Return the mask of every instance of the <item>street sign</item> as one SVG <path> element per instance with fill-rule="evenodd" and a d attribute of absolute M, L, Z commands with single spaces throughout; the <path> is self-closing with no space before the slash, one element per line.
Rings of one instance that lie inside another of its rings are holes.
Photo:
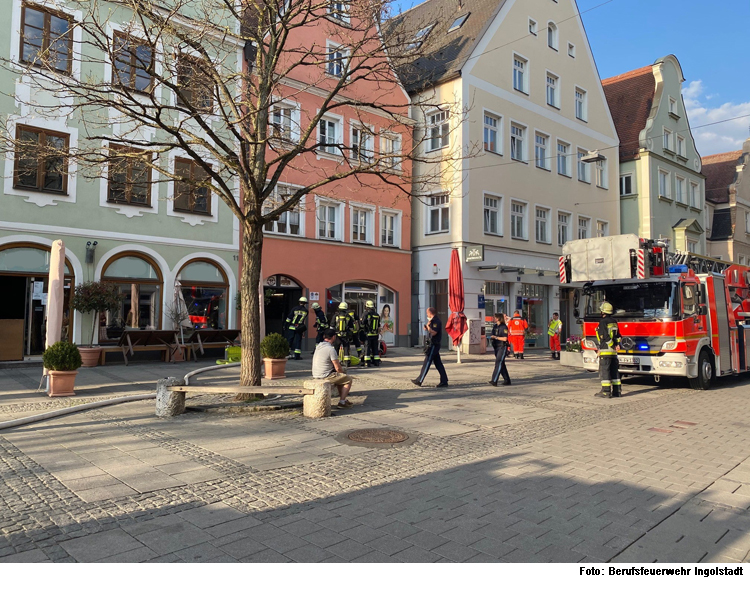
<path fill-rule="evenodd" d="M 480 262 L 484 261 L 484 245 L 479 245 L 477 246 L 471 246 L 467 247 L 466 262 Z"/>
<path fill-rule="evenodd" d="M 478 308 L 481 309 L 485 309 L 485 296 L 481 294 L 479 294 L 478 297 Z"/>

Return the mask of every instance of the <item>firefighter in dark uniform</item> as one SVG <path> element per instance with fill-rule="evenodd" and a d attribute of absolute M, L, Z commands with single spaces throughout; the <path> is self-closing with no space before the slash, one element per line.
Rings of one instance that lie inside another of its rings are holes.
<path fill-rule="evenodd" d="M 352 330 L 351 343 L 355 346 L 357 356 L 362 362 L 362 347 L 363 343 L 362 332 L 362 328 L 359 319 L 357 318 L 354 310 L 350 310 L 348 313 L 352 322 Z M 363 368 L 363 363 L 358 366 Z"/>
<path fill-rule="evenodd" d="M 285 321 L 285 329 L 287 338 L 292 352 L 288 358 L 298 360 L 302 359 L 301 354 L 301 345 L 302 337 L 307 329 L 307 318 L 308 314 L 307 305 L 308 301 L 306 297 L 301 297 L 297 306 L 292 309 Z"/>
<path fill-rule="evenodd" d="M 366 367 L 376 366 L 380 366 L 379 344 L 380 322 L 380 317 L 376 310 L 373 300 L 367 300 L 365 314 L 361 320 L 360 325 L 364 333 L 365 339 L 365 359 Z"/>
<path fill-rule="evenodd" d="M 596 330 L 598 344 L 599 366 L 599 372 L 601 384 L 601 391 L 595 396 L 608 398 L 621 396 L 621 378 L 619 372 L 619 363 L 617 355 L 620 339 L 619 327 L 616 321 L 611 317 L 613 313 L 612 303 L 604 301 L 600 307 L 602 318 Z"/>
<path fill-rule="evenodd" d="M 329 326 L 326 316 L 321 307 L 318 303 L 313 303 L 311 306 L 315 316 L 314 327 L 317 331 L 316 340 L 316 344 L 321 343 L 324 339 L 324 332 Z"/>
<path fill-rule="evenodd" d="M 495 323 L 492 329 L 490 339 L 495 352 L 495 363 L 491 379 L 489 383 L 493 386 L 498 386 L 498 381 L 501 375 L 503 380 L 503 385 L 511 385 L 511 381 L 506 366 L 505 362 L 509 349 L 509 331 L 505 321 L 504 314 L 499 313 L 495 315 Z"/>
<path fill-rule="evenodd" d="M 351 359 L 350 354 L 350 345 L 354 330 L 353 320 L 347 311 L 348 307 L 347 302 L 341 302 L 338 307 L 338 311 L 334 315 L 331 320 L 331 326 L 336 332 L 338 339 L 338 345 L 337 349 L 345 367 L 349 367 Z"/>

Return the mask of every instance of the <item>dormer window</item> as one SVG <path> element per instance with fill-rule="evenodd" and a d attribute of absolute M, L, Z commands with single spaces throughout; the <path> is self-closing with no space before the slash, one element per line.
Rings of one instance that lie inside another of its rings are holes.
<path fill-rule="evenodd" d="M 470 13 L 465 14 L 460 16 L 456 18 L 450 26 L 447 32 L 452 32 L 461 28 L 469 17 Z"/>
<path fill-rule="evenodd" d="M 407 46 L 407 50 L 415 50 L 420 48 L 426 39 L 430 32 L 434 26 L 434 23 L 428 26 L 421 29 L 416 33 L 412 42 Z"/>

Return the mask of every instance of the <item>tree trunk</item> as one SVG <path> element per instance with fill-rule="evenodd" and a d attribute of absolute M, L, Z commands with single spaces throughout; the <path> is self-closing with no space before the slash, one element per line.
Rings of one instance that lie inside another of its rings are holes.
<path fill-rule="evenodd" d="M 259 386 L 261 382 L 260 331 L 260 312 L 259 289 L 263 243 L 263 227 L 246 220 L 243 224 L 242 239 L 242 255 L 240 288 L 241 292 L 241 342 L 242 350 L 241 363 L 240 386 Z M 237 399 L 243 399 L 241 394 Z"/>

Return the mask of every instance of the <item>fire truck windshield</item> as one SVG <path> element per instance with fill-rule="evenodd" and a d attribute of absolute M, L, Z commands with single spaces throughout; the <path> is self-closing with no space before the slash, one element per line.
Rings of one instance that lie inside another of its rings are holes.
<path fill-rule="evenodd" d="M 605 300 L 613 305 L 614 312 L 613 316 L 618 318 L 645 319 L 663 319 L 679 317 L 680 312 L 678 286 L 677 282 L 640 282 L 620 284 L 600 285 L 592 286 L 588 293 L 585 317 L 593 319 L 601 317 L 600 307 Z"/>

